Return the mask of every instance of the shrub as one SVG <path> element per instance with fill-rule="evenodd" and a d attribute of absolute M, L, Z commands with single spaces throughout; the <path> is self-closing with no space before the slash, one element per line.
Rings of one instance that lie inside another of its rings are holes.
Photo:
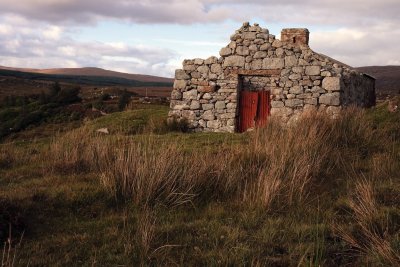
<path fill-rule="evenodd" d="M 188 132 L 189 128 L 189 124 L 187 119 L 185 118 L 181 118 L 173 117 L 165 120 L 160 124 L 158 125 L 153 125 L 153 132 L 161 134 L 169 132 L 184 132 L 182 133 Z"/>

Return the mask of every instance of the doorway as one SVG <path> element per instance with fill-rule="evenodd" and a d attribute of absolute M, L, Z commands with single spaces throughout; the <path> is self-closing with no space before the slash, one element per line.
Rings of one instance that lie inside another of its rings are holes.
<path fill-rule="evenodd" d="M 251 128 L 264 126 L 267 122 L 270 112 L 270 91 L 241 91 L 240 94 L 239 109 L 238 128 L 238 132 L 244 132 Z"/>

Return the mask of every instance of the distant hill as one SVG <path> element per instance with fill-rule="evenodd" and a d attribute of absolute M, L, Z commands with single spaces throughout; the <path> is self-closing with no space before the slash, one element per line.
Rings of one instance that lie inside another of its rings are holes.
<path fill-rule="evenodd" d="M 142 81 L 131 79 L 119 77 L 111 76 L 102 76 L 82 75 L 60 74 L 48 74 L 28 72 L 16 71 L 17 70 L 0 69 L 0 76 L 5 77 L 10 77 L 34 81 L 49 81 L 53 82 L 56 81 L 64 83 L 81 85 L 104 86 L 118 86 L 141 87 L 172 87 L 172 81 L 173 80 L 169 79 L 165 82 L 155 81 Z"/>
<path fill-rule="evenodd" d="M 400 94 L 400 66 L 368 66 L 364 67 L 355 68 L 364 73 L 366 73 L 376 78 L 376 90 L 378 94 L 382 94 L 386 95 L 387 94 L 393 95 Z"/>
<path fill-rule="evenodd" d="M 17 68 L 0 66 L 0 70 L 6 70 L 23 72 L 43 74 L 58 75 L 90 76 L 113 77 L 121 78 L 143 82 L 169 83 L 173 82 L 173 78 L 168 78 L 148 75 L 138 74 L 131 74 L 102 69 L 93 67 L 77 68 L 66 68 L 44 69 Z"/>
<path fill-rule="evenodd" d="M 142 96 L 146 96 L 169 97 L 172 90 L 173 79 L 147 75 L 121 73 L 97 68 L 51 69 L 42 70 L 38 69 L 27 69 L 3 67 L 0 66 L 0 99 L 10 95 L 24 95 L 37 94 L 48 89 L 52 83 L 56 81 L 61 83 L 65 86 L 73 86 L 78 85 L 82 87 L 82 92 L 86 92 L 100 88 L 112 88 L 127 89 Z"/>

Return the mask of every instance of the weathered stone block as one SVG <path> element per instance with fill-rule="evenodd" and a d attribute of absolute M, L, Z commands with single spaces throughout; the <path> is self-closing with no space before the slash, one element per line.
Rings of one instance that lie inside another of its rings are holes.
<path fill-rule="evenodd" d="M 301 99 L 307 99 L 312 97 L 312 94 L 310 93 L 304 93 L 302 94 L 298 94 L 296 97 L 296 98 Z"/>
<path fill-rule="evenodd" d="M 214 104 L 202 104 L 202 109 L 205 110 L 210 110 L 214 108 Z"/>
<path fill-rule="evenodd" d="M 217 74 L 221 74 L 222 72 L 222 66 L 219 64 L 212 64 L 211 67 L 211 72 Z"/>
<path fill-rule="evenodd" d="M 192 64 L 190 65 L 183 65 L 183 70 L 188 71 L 194 71 L 196 68 L 196 66 Z"/>
<path fill-rule="evenodd" d="M 249 51 L 258 51 L 258 49 L 257 45 L 253 44 L 252 43 L 249 47 Z"/>
<path fill-rule="evenodd" d="M 226 58 L 225 57 L 224 66 L 225 67 L 244 67 L 245 62 L 245 58 L 242 56 L 230 56 Z"/>
<path fill-rule="evenodd" d="M 204 59 L 197 58 L 195 59 L 194 60 L 194 64 L 199 65 L 203 65 L 204 63 Z"/>
<path fill-rule="evenodd" d="M 282 48 L 277 48 L 275 52 L 276 56 L 278 57 L 282 57 L 284 54 L 284 49 Z"/>
<path fill-rule="evenodd" d="M 321 67 L 319 66 L 306 66 L 305 69 L 305 74 L 310 76 L 313 75 L 320 75 L 321 69 Z"/>
<path fill-rule="evenodd" d="M 319 97 L 319 103 L 322 104 L 334 106 L 336 106 L 340 105 L 340 94 L 337 92 L 333 93 L 328 93 L 324 94 Z"/>
<path fill-rule="evenodd" d="M 225 109 L 226 107 L 225 102 L 223 101 L 217 101 L 215 104 L 215 108 L 218 110 Z"/>
<path fill-rule="evenodd" d="M 260 50 L 263 51 L 267 51 L 271 46 L 271 44 L 270 43 L 266 43 L 264 45 L 263 43 L 260 47 Z"/>
<path fill-rule="evenodd" d="M 302 86 L 294 86 L 290 88 L 289 92 L 292 94 L 299 94 L 303 93 L 303 89 Z"/>
<path fill-rule="evenodd" d="M 282 58 L 265 58 L 263 61 L 263 68 L 266 69 L 282 69 L 284 66 L 284 59 Z"/>
<path fill-rule="evenodd" d="M 188 75 L 185 71 L 181 69 L 177 69 L 175 72 L 175 79 L 180 80 L 189 80 L 191 78 L 190 75 Z"/>
<path fill-rule="evenodd" d="M 251 62 L 251 69 L 253 70 L 257 70 L 262 68 L 262 63 L 263 63 L 261 59 L 257 59 L 259 60 L 255 60 Z"/>
<path fill-rule="evenodd" d="M 173 90 L 171 94 L 171 99 L 174 100 L 181 100 L 182 98 L 182 94 L 181 92 L 177 90 Z"/>
<path fill-rule="evenodd" d="M 191 110 L 195 110 L 200 109 L 200 102 L 196 100 L 193 100 L 191 103 L 190 108 Z"/>
<path fill-rule="evenodd" d="M 189 91 L 183 92 L 183 99 L 188 100 L 198 99 L 197 98 L 198 91 L 195 89 Z"/>
<path fill-rule="evenodd" d="M 340 91 L 340 77 L 325 77 L 322 82 L 322 88 L 323 88 L 329 91 Z"/>
<path fill-rule="evenodd" d="M 224 57 L 225 56 L 227 56 L 232 54 L 232 52 L 231 48 L 227 47 L 225 47 L 221 49 L 219 53 L 220 55 Z"/>
<path fill-rule="evenodd" d="M 281 107 L 279 108 L 271 108 L 271 115 L 276 116 L 291 116 L 289 115 L 293 114 L 293 109 L 288 107 Z"/>
<path fill-rule="evenodd" d="M 293 67 L 292 70 L 295 74 L 296 73 L 301 74 L 303 71 L 303 67 Z"/>
<path fill-rule="evenodd" d="M 229 103 L 226 105 L 227 109 L 236 109 L 237 105 L 237 103 Z"/>
<path fill-rule="evenodd" d="M 209 71 L 209 67 L 204 65 L 199 67 L 198 67 L 197 71 L 203 74 L 207 74 Z"/>
<path fill-rule="evenodd" d="M 255 40 L 256 38 L 256 33 L 254 32 L 245 32 L 242 34 L 242 38 L 246 40 Z"/>
<path fill-rule="evenodd" d="M 223 119 L 231 119 L 236 117 L 236 114 L 234 113 L 223 113 L 225 114 L 221 114 L 220 118 Z"/>
<path fill-rule="evenodd" d="M 313 86 L 311 90 L 312 93 L 320 93 L 318 94 L 326 93 L 326 90 L 325 90 L 319 86 Z"/>
<path fill-rule="evenodd" d="M 192 78 L 197 79 L 201 78 L 201 73 L 197 71 L 193 71 L 191 74 Z"/>
<path fill-rule="evenodd" d="M 335 117 L 336 116 L 339 114 L 342 108 L 339 106 L 340 107 L 330 106 L 328 108 L 327 106 L 326 113 Z"/>
<path fill-rule="evenodd" d="M 277 39 L 273 41 L 272 46 L 277 48 L 282 47 L 282 42 L 279 40 Z"/>
<path fill-rule="evenodd" d="M 176 105 L 172 107 L 174 110 L 185 110 L 190 108 L 189 105 L 185 104 L 178 104 L 180 105 Z"/>
<path fill-rule="evenodd" d="M 236 51 L 237 54 L 242 56 L 246 56 L 249 55 L 249 48 L 245 46 L 237 46 Z"/>
<path fill-rule="evenodd" d="M 205 64 L 209 65 L 214 64 L 218 62 L 218 58 L 214 56 L 212 56 L 210 57 L 205 60 Z"/>
<path fill-rule="evenodd" d="M 260 58 L 265 58 L 267 55 L 268 54 L 264 51 L 258 51 L 254 54 L 253 58 L 257 59 Z"/>
<path fill-rule="evenodd" d="M 198 86 L 198 91 L 202 93 L 206 93 L 213 92 L 215 88 L 216 87 L 209 85 L 211 86 Z"/>
<path fill-rule="evenodd" d="M 275 89 L 271 89 L 271 94 L 277 96 L 275 95 L 279 95 L 283 93 L 283 89 L 281 88 L 273 88 Z"/>
<path fill-rule="evenodd" d="M 228 119 L 227 122 L 227 126 L 234 126 L 235 124 L 235 119 Z"/>
<path fill-rule="evenodd" d="M 187 86 L 187 81 L 185 80 L 175 80 L 174 83 L 173 88 L 178 90 L 182 90 L 186 88 L 185 87 Z"/>
<path fill-rule="evenodd" d="M 289 99 L 285 101 L 285 106 L 288 107 L 302 107 L 304 103 L 304 101 L 300 99 Z"/>
<path fill-rule="evenodd" d="M 207 123 L 207 127 L 213 129 L 217 129 L 221 126 L 221 122 L 218 120 L 211 120 L 213 121 L 208 121 Z"/>
<path fill-rule="evenodd" d="M 314 105 L 314 106 L 318 104 L 318 99 L 316 98 L 306 98 L 308 99 L 304 99 L 304 103 L 310 105 Z"/>
<path fill-rule="evenodd" d="M 211 111 L 213 110 L 206 110 L 201 117 L 205 120 L 208 121 L 214 120 L 215 118 L 215 116 L 213 112 Z"/>
<path fill-rule="evenodd" d="M 195 113 L 191 110 L 183 110 L 182 113 L 182 117 L 183 117 L 189 120 L 190 121 L 194 120 L 196 117 Z"/>
<path fill-rule="evenodd" d="M 297 65 L 298 61 L 296 57 L 297 56 L 292 55 L 290 56 L 286 56 L 285 59 L 285 65 L 286 69 L 288 67 L 292 67 Z"/>
<path fill-rule="evenodd" d="M 208 100 L 212 98 L 211 94 L 207 93 L 205 93 L 202 98 L 206 100 Z"/>
<path fill-rule="evenodd" d="M 274 108 L 279 108 L 284 107 L 284 103 L 281 101 L 272 101 L 271 103 L 271 107 Z"/>
<path fill-rule="evenodd" d="M 290 80 L 299 80 L 303 77 L 299 74 L 295 73 L 293 75 L 292 73 L 289 77 Z"/>

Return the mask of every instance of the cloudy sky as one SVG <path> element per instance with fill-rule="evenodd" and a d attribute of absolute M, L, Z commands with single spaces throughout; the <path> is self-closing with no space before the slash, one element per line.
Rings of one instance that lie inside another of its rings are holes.
<path fill-rule="evenodd" d="M 179 68 L 184 58 L 206 58 L 212 55 L 218 56 L 219 49 L 229 43 L 229 36 L 246 21 L 255 22 L 268 29 L 279 38 L 281 28 L 290 27 L 307 27 L 310 31 L 310 45 L 313 50 L 323 53 L 354 66 L 377 65 L 400 65 L 400 0 L 394 0 L 216 0 L 14 0 L 0 0 L 0 65 L 16 67 L 43 68 L 91 66 L 132 73 L 142 73 L 168 77 L 172 77 L 174 69 Z"/>

